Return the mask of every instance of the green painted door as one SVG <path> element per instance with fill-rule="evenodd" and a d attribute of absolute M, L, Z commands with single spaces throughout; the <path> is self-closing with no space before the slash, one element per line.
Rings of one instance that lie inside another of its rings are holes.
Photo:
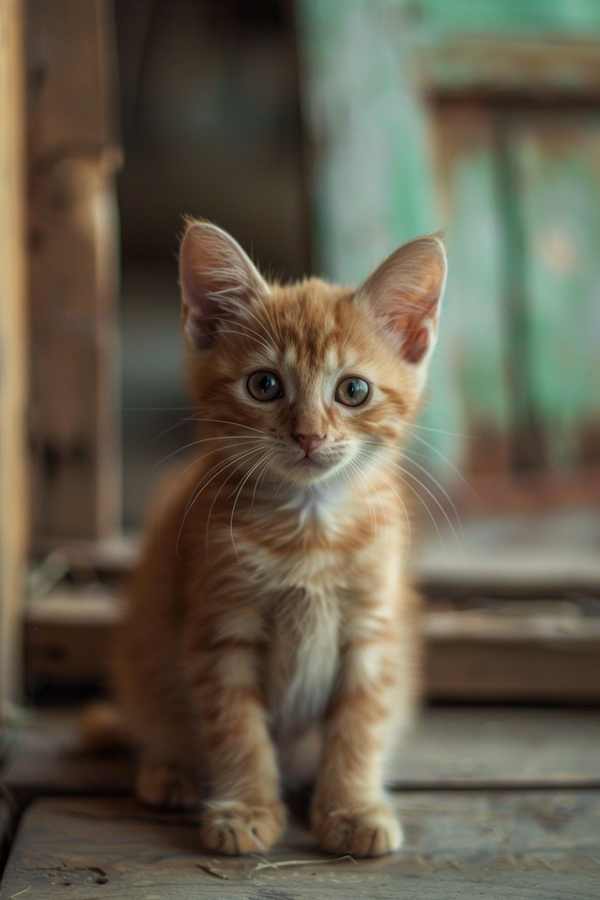
<path fill-rule="evenodd" d="M 597 485 L 600 460 L 600 35 L 600 3 L 593 0 L 423 0 L 300 0 L 298 6 L 305 65 L 304 94 L 309 126 L 314 140 L 315 253 L 322 273 L 342 281 L 360 281 L 382 257 L 400 243 L 426 231 L 446 230 L 450 268 L 439 347 L 433 367 L 428 396 L 412 452 L 430 455 L 425 466 L 450 485 L 455 466 L 483 488 L 482 505 L 493 508 L 536 486 L 546 497 L 591 499 L 586 485 Z"/>

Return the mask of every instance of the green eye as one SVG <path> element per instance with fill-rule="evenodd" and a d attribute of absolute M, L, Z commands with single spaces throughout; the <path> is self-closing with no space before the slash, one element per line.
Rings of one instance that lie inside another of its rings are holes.
<path fill-rule="evenodd" d="M 351 376 L 343 379 L 338 385 L 335 394 L 336 401 L 351 407 L 356 407 L 361 405 L 367 400 L 370 391 L 368 383 L 360 377 Z"/>
<path fill-rule="evenodd" d="M 249 376 L 247 383 L 247 388 L 252 397 L 262 402 L 269 402 L 280 398 L 283 394 L 283 390 L 281 382 L 278 376 L 271 372 L 267 371 L 257 371 Z"/>

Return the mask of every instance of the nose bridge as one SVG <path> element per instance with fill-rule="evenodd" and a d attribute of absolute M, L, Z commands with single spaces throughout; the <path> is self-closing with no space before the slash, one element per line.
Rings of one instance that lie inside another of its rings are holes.
<path fill-rule="evenodd" d="M 304 385 L 299 391 L 296 400 L 292 425 L 292 432 L 297 434 L 325 436 L 327 429 L 327 421 L 323 404 L 321 386 L 320 381 L 316 380 Z"/>

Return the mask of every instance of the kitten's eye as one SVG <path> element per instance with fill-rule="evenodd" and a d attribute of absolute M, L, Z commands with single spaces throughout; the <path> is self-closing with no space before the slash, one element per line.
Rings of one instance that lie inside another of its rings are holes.
<path fill-rule="evenodd" d="M 247 383 L 247 388 L 250 394 L 256 399 L 263 402 L 267 402 L 275 400 L 279 398 L 283 395 L 283 390 L 281 382 L 278 376 L 271 372 L 267 371 L 257 371 L 249 376 Z"/>
<path fill-rule="evenodd" d="M 369 386 L 367 382 L 359 377 L 352 376 L 343 379 L 338 385 L 335 394 L 335 400 L 347 406 L 356 407 L 362 405 L 366 400 L 369 395 Z"/>

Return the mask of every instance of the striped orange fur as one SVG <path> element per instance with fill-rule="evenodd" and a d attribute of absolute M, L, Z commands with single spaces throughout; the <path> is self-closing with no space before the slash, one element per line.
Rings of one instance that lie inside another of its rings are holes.
<path fill-rule="evenodd" d="M 372 857 L 398 848 L 402 831 L 383 794 L 383 763 L 392 736 L 412 719 L 419 690 L 418 600 L 409 587 L 405 564 L 408 528 L 402 481 L 396 466 L 407 427 L 417 408 L 435 338 L 446 267 L 443 246 L 436 236 L 423 237 L 397 250 L 358 290 L 333 286 L 314 278 L 287 287 L 266 282 L 234 240 L 210 223 L 189 221 L 181 248 L 183 327 L 189 347 L 191 383 L 199 420 L 198 456 L 156 511 L 149 525 L 142 561 L 131 582 L 129 611 L 119 636 L 116 657 L 118 696 L 126 723 L 142 749 L 137 792 L 153 805 L 194 805 L 203 794 L 202 841 L 207 850 L 231 854 L 265 852 L 286 827 L 281 786 L 314 780 L 312 823 L 317 840 L 326 851 Z"/>

